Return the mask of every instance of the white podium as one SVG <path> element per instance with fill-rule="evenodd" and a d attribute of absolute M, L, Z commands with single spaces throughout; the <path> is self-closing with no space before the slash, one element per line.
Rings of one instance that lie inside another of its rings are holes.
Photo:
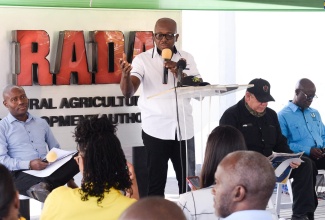
<path fill-rule="evenodd" d="M 210 121 L 211 97 L 214 96 L 224 96 L 228 94 L 234 93 L 254 86 L 253 84 L 237 85 L 239 84 L 232 84 L 228 85 L 217 85 L 195 86 L 177 87 L 168 89 L 160 93 L 149 96 L 148 99 L 175 99 L 176 104 L 183 103 L 183 100 L 193 98 L 201 102 L 201 114 L 200 112 L 201 118 L 201 140 L 203 140 L 202 133 L 203 129 L 202 122 L 202 114 L 207 114 L 202 111 L 208 111 L 208 117 L 209 117 L 208 121 Z M 202 105 L 202 100 L 207 96 L 209 104 L 208 109 L 203 110 Z M 201 148 L 202 162 L 203 163 L 204 151 L 206 143 L 201 142 L 201 146 L 195 146 L 195 149 Z M 186 124 L 185 120 L 189 120 L 184 117 L 178 116 L 179 120 L 184 120 L 183 124 Z M 177 115 L 181 115 L 182 110 L 185 116 L 184 109 L 178 109 Z M 187 163 L 186 164 L 186 174 L 188 174 L 188 158 L 186 158 Z M 188 147 L 186 141 L 186 157 L 188 156 L 187 151 Z M 185 133 L 186 137 L 186 125 L 184 130 L 180 133 Z M 182 126 L 179 124 L 180 128 Z M 184 104 L 181 105 L 184 107 Z"/>
<path fill-rule="evenodd" d="M 172 88 L 157 94 L 148 97 L 148 99 L 155 98 L 176 98 L 175 95 L 175 88 L 178 98 L 199 98 L 207 96 L 221 96 L 236 92 L 245 89 L 255 86 L 252 84 L 241 85 L 235 84 L 231 84 L 229 85 L 214 85 L 198 86 L 194 86 L 180 87 Z"/>

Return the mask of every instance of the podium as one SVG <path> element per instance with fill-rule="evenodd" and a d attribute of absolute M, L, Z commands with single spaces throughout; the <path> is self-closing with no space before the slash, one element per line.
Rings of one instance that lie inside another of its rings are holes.
<path fill-rule="evenodd" d="M 239 85 L 237 84 L 231 84 L 229 85 L 216 85 L 196 86 L 192 86 L 180 87 L 172 88 L 162 92 L 148 97 L 148 99 L 155 98 L 176 98 L 175 95 L 175 88 L 178 98 L 200 98 L 208 96 L 222 96 L 239 91 L 245 89 L 255 86 L 252 84 Z"/>
<path fill-rule="evenodd" d="M 201 118 L 200 121 L 202 122 L 202 118 L 203 113 L 202 102 L 206 96 L 209 100 L 209 112 L 211 108 L 211 96 L 223 96 L 255 86 L 252 84 L 241 85 L 235 84 L 231 84 L 229 85 L 217 85 L 195 86 L 179 87 L 171 88 L 157 94 L 152 95 L 147 98 L 150 99 L 176 99 L 172 101 L 178 101 L 182 102 L 182 100 L 187 99 L 194 98 L 200 101 L 201 112 L 200 114 Z M 134 146 L 132 152 L 133 163 L 138 183 L 140 198 L 146 197 L 147 185 L 147 178 L 148 176 L 146 166 L 147 159 L 142 156 L 146 154 L 145 146 Z M 205 143 L 201 142 L 201 155 L 204 155 L 203 148 L 203 144 L 205 147 Z M 186 163 L 186 177 L 189 173 L 188 168 L 188 163 Z M 203 140 L 202 135 L 202 123 L 201 124 L 201 140 Z M 188 161 L 188 151 L 186 154 L 186 161 Z M 186 152 L 188 147 L 189 146 L 186 141 Z M 176 100 L 177 97 L 180 100 Z M 180 112 L 183 109 L 179 109 Z M 184 117 L 183 120 L 187 120 Z M 210 118 L 207 120 L 210 121 Z M 185 180 L 185 176 L 183 179 Z M 203 157 L 202 160 L 203 163 Z M 195 173 L 195 167 L 194 170 Z"/>
<path fill-rule="evenodd" d="M 203 113 L 202 102 L 205 96 L 208 98 L 209 104 L 208 110 L 210 111 L 211 107 L 211 96 L 223 96 L 243 90 L 255 86 L 252 84 L 239 85 L 237 84 L 231 84 L 229 85 L 216 85 L 196 86 L 176 87 L 168 89 L 157 94 L 152 95 L 147 98 L 150 99 L 174 99 L 177 105 L 183 106 L 183 109 L 179 108 L 177 114 L 178 114 L 178 126 L 181 133 L 181 137 L 187 137 L 187 130 L 185 121 L 189 119 L 185 117 L 184 105 L 183 101 L 186 100 L 186 105 L 190 104 L 189 103 L 189 99 L 193 98 L 199 100 L 201 103 L 201 114 L 200 112 L 201 118 L 201 140 L 203 140 L 202 133 L 203 129 L 202 124 L 202 117 Z M 188 146 L 187 141 L 185 141 L 186 145 L 186 174 L 183 179 L 187 176 L 195 175 L 195 170 L 189 170 L 189 164 L 193 163 L 193 161 L 189 161 L 188 154 Z M 205 144 L 201 143 L 202 157 L 202 164 L 204 155 L 203 149 L 205 149 Z M 184 117 L 180 116 L 182 111 Z M 183 120 L 182 124 L 179 122 Z M 210 113 L 208 115 L 210 118 Z M 183 125 L 183 130 L 181 129 Z M 197 165 L 195 163 L 194 167 Z M 199 147 L 195 147 L 196 149 Z"/>

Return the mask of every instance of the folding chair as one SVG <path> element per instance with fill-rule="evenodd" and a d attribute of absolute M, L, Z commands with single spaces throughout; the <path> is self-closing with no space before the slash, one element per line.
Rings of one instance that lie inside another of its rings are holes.
<path fill-rule="evenodd" d="M 291 183 L 291 179 L 288 179 L 286 183 L 281 183 L 277 182 L 276 185 L 276 192 L 275 201 L 273 204 L 272 197 L 269 199 L 268 208 L 269 209 L 270 209 L 273 215 L 277 217 L 276 218 L 277 220 L 280 216 L 280 209 L 285 209 L 292 208 L 293 200 L 292 188 Z M 285 185 L 286 185 L 288 189 L 289 199 L 291 200 L 284 202 L 282 202 L 282 186 Z"/>

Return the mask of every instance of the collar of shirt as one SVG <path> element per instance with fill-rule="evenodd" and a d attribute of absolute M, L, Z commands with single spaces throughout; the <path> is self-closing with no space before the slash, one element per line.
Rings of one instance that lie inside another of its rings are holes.
<path fill-rule="evenodd" d="M 157 56 L 161 56 L 161 51 L 155 44 L 155 46 L 152 52 L 152 58 L 156 57 Z M 176 47 L 177 46 L 173 46 L 173 54 L 175 54 L 179 53 L 180 54 Z"/>
<path fill-rule="evenodd" d="M 8 113 L 8 120 L 10 124 L 15 121 L 19 121 L 19 120 L 15 118 L 15 117 L 10 114 L 12 113 Z M 27 112 L 26 115 L 27 113 L 28 117 L 26 121 L 27 122 L 28 122 L 33 119 L 33 116 Z"/>
<path fill-rule="evenodd" d="M 241 211 L 238 211 L 233 213 L 224 219 L 227 220 L 239 220 L 237 219 L 244 220 L 260 219 L 267 220 L 272 220 L 272 216 L 270 212 L 265 210 L 245 210 Z"/>
<path fill-rule="evenodd" d="M 296 110 L 301 110 L 301 108 L 292 102 L 292 101 L 291 99 L 288 103 L 288 107 L 294 112 L 298 111 Z M 308 108 L 304 110 L 310 109 Z"/>

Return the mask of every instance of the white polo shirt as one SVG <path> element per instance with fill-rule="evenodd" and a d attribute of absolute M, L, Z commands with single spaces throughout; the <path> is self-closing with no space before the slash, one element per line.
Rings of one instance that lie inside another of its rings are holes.
<path fill-rule="evenodd" d="M 169 70 L 168 75 L 168 84 L 162 84 L 163 72 L 163 65 L 164 61 L 157 51 L 156 47 L 140 54 L 135 57 L 132 63 L 131 75 L 137 76 L 140 80 L 142 89 L 138 102 L 138 105 L 141 111 L 142 128 L 148 135 L 165 140 L 175 140 L 175 132 L 177 132 L 178 141 L 180 138 L 178 130 L 177 114 L 175 93 L 173 93 L 168 96 L 157 97 L 148 99 L 147 97 L 158 94 L 169 89 L 174 88 L 177 84 L 177 80 Z M 194 134 L 192 112 L 192 108 L 190 104 L 190 99 L 183 99 L 177 98 L 178 105 L 179 119 L 182 140 L 186 140 L 192 138 Z M 182 71 L 189 76 L 194 75 L 200 78 L 193 56 L 186 52 L 182 51 L 173 54 L 171 61 L 177 62 L 181 58 L 185 58 L 187 63 L 188 70 Z"/>

